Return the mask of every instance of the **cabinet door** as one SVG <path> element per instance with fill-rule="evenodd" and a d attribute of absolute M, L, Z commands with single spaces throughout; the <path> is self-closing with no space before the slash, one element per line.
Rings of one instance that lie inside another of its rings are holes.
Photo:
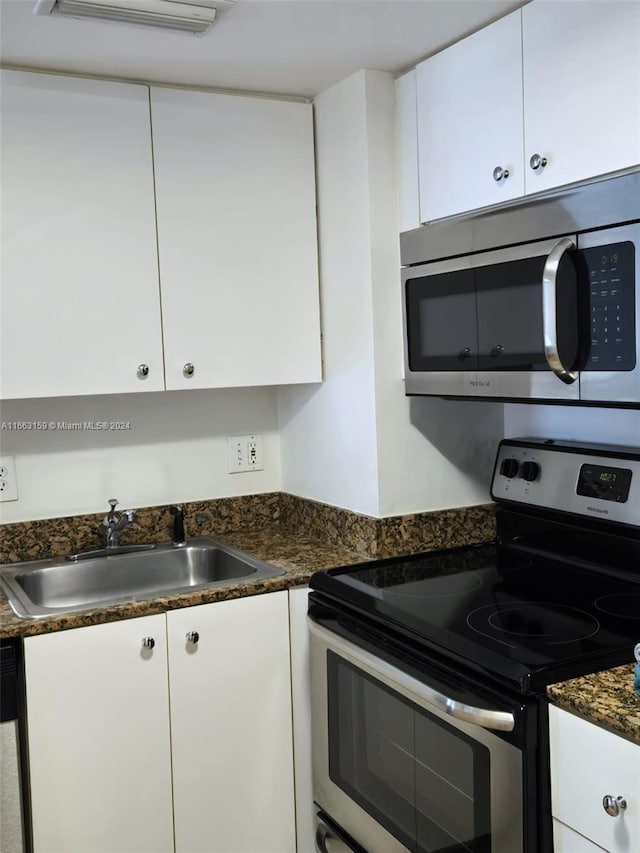
<path fill-rule="evenodd" d="M 552 816 L 611 853 L 637 853 L 640 830 L 640 746 L 554 706 L 549 707 L 552 810 Z M 604 810 L 603 799 L 605 795 L 626 798 L 626 808 L 613 817 Z"/>
<path fill-rule="evenodd" d="M 2 100 L 1 143 L 2 172 L 2 214 L 0 394 L 5 398 L 16 398 L 148 391 L 164 389 L 148 95 L 145 86 L 5 70 L 1 71 Z M 137 377 L 140 364 L 149 365 L 147 378 Z"/>
<path fill-rule="evenodd" d="M 601 847 L 594 844 L 582 836 L 560 822 L 554 819 L 553 824 L 554 853 L 609 853 Z"/>
<path fill-rule="evenodd" d="M 288 592 L 277 592 L 178 610 L 167 614 L 168 625 L 176 853 L 294 853 L 296 847 L 295 832 L 288 612 Z M 198 632 L 197 643 L 186 640 L 189 632 Z"/>
<path fill-rule="evenodd" d="M 533 2 L 523 8 L 523 37 L 526 193 L 532 193 L 632 166 L 640 162 L 640 4 L 623 0 L 606 0 L 602 2 Z M 547 159 L 546 167 L 533 171 L 528 162 L 535 153 Z"/>
<path fill-rule="evenodd" d="M 519 10 L 417 65 L 418 137 L 420 199 L 420 219 L 425 222 L 512 199 L 525 193 L 522 159 L 522 82 L 521 15 Z M 509 171 L 508 177 L 496 180 L 493 173 L 496 168 Z"/>
<path fill-rule="evenodd" d="M 321 381 L 312 108 L 307 104 L 152 87 L 151 96 L 167 389 L 245 386 Z M 184 376 L 184 364 L 194 365 L 193 374 Z"/>
<path fill-rule="evenodd" d="M 157 615 L 115 623 L 88 627 L 25 639 L 25 661 L 34 853 L 110 853 L 142 851 L 158 853 L 173 851 L 172 797 L 165 615 Z M 156 640 L 153 650 L 143 648 L 141 642 L 147 636 Z"/>

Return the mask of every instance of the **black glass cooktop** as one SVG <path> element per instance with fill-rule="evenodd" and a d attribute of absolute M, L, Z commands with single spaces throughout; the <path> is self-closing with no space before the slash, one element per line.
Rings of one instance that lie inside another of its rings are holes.
<path fill-rule="evenodd" d="M 311 586 L 367 619 L 412 640 L 419 647 L 432 651 L 439 657 L 452 659 L 516 686 L 523 692 L 533 692 L 549 683 L 633 661 L 633 647 L 640 639 L 640 578 L 615 576 L 566 564 L 547 557 L 531 556 L 490 545 L 486 545 L 369 563 L 359 567 L 348 567 L 314 575 Z"/>

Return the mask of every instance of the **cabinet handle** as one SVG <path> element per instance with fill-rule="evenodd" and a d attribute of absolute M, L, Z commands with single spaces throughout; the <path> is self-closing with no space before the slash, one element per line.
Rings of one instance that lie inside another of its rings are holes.
<path fill-rule="evenodd" d="M 471 355 L 471 349 L 468 347 L 466 347 L 460 351 L 459 356 L 460 359 L 465 359 L 470 357 Z"/>
<path fill-rule="evenodd" d="M 535 154 L 531 156 L 529 163 L 530 167 L 533 171 L 541 171 L 547 164 L 547 158 L 538 154 Z"/>
<path fill-rule="evenodd" d="M 145 637 L 142 641 L 142 647 L 146 649 L 152 650 L 155 646 L 155 641 L 153 637 Z"/>
<path fill-rule="evenodd" d="M 187 378 L 192 377 L 196 369 L 192 363 L 186 363 L 183 367 L 183 375 Z"/>
<path fill-rule="evenodd" d="M 502 345 L 498 344 L 491 349 L 490 354 L 493 357 L 497 357 L 503 354 L 504 352 L 504 348 Z"/>
<path fill-rule="evenodd" d="M 612 817 L 617 817 L 620 813 L 621 810 L 625 810 L 627 807 L 626 799 L 622 796 L 614 797 L 610 795 L 606 795 L 603 797 L 602 804 L 604 809 L 607 814 Z"/>
<path fill-rule="evenodd" d="M 149 374 L 149 366 L 146 364 L 140 364 L 137 369 L 137 374 L 138 378 L 143 379 L 147 378 Z"/>
<path fill-rule="evenodd" d="M 196 631 L 189 631 L 186 635 L 186 642 L 190 644 L 196 645 L 199 641 L 199 633 Z"/>
<path fill-rule="evenodd" d="M 496 166 L 493 171 L 493 177 L 496 182 L 500 182 L 501 180 L 505 180 L 509 178 L 510 173 L 508 169 L 504 169 L 500 166 Z"/>

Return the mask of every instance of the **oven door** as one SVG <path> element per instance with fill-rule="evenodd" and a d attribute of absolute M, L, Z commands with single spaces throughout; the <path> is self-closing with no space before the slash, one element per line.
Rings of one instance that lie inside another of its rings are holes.
<path fill-rule="evenodd" d="M 472 704 L 473 695 L 465 688 L 462 701 L 459 683 L 443 694 L 440 684 L 430 685 L 309 619 L 311 656 L 313 782 L 315 802 L 340 828 L 368 853 L 397 853 L 408 850 L 420 853 L 520 853 L 524 850 L 523 809 L 523 751 L 512 743 L 508 734 L 517 725 L 516 712 L 505 703 L 505 710 Z"/>
<path fill-rule="evenodd" d="M 588 325 L 579 304 L 577 272 L 574 262 L 576 235 L 407 268 L 402 271 L 405 355 L 405 388 L 406 394 L 579 401 L 579 385 L 575 369 L 581 365 L 588 335 Z"/>

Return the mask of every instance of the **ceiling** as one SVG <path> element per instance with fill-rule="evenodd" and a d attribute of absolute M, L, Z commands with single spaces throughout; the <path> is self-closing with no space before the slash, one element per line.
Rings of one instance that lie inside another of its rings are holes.
<path fill-rule="evenodd" d="M 197 36 L 136 26 L 56 17 L 34 17 L 35 0 L 0 0 L 0 60 L 7 65 L 155 82 L 311 97 L 361 68 L 398 72 L 524 4 L 528 0 L 237 0 L 206 35 Z"/>

